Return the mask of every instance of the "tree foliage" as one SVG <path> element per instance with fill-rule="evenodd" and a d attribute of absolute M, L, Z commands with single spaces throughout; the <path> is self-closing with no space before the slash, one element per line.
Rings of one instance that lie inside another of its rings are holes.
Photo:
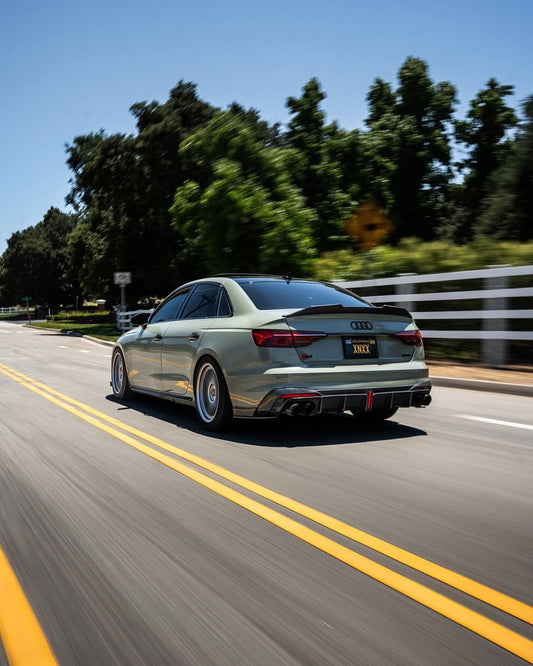
<path fill-rule="evenodd" d="M 247 109 L 235 101 L 224 112 L 199 98 L 195 83 L 180 81 L 164 103 L 142 101 L 131 106 L 137 129 L 131 134 L 107 134 L 103 129 L 75 137 L 66 147 L 71 189 L 66 201 L 76 213 L 71 216 L 52 208 L 37 225 L 13 234 L 0 261 L 0 300 L 10 305 L 25 295 L 48 305 L 72 302 L 74 297 L 105 298 L 111 303 L 119 300 L 112 273 L 131 270 L 134 280 L 127 294 L 134 303 L 140 296 L 162 296 L 185 279 L 224 271 L 313 273 L 318 265 L 334 275 L 351 270 L 353 244 L 344 234 L 345 223 L 363 203 L 374 203 L 394 223 L 388 246 L 372 250 L 372 262 L 401 266 L 410 237 L 437 244 L 425 247 L 429 264 L 443 248 L 473 240 L 477 252 L 485 239 L 529 241 L 533 236 L 533 95 L 524 104 L 522 121 L 516 130 L 517 117 L 508 102 L 513 87 L 491 79 L 471 102 L 465 118 L 455 119 L 456 89 L 450 82 L 433 82 L 426 61 L 411 56 L 399 67 L 396 85 L 377 77 L 367 92 L 368 114 L 363 128 L 343 129 L 335 122 L 327 123 L 323 106 L 327 96 L 317 78 L 309 79 L 298 95 L 285 100 L 290 117 L 286 127 L 266 122 L 256 109 Z M 461 154 L 461 160 L 454 165 L 452 154 Z"/>
<path fill-rule="evenodd" d="M 515 139 L 510 145 L 499 167 L 489 174 L 488 179 L 489 183 L 480 207 L 481 211 L 476 224 L 475 231 L 478 236 L 489 235 L 495 238 L 525 241 L 533 238 L 533 95 L 523 103 L 524 118 Z"/>
<path fill-rule="evenodd" d="M 50 208 L 41 222 L 20 232 L 16 232 L 7 240 L 7 248 L 2 256 L 0 268 L 2 291 L 1 295 L 2 301 L 10 303 L 21 303 L 23 298 L 31 298 L 34 304 L 47 304 L 53 306 L 72 301 L 76 287 L 71 280 L 71 272 L 66 249 L 65 240 L 75 227 L 76 217 L 62 212 L 56 208 Z"/>
<path fill-rule="evenodd" d="M 287 106 L 292 115 L 286 136 L 287 144 L 299 151 L 302 157 L 299 166 L 293 175 L 295 183 L 301 190 L 307 206 L 317 212 L 316 221 L 313 227 L 313 236 L 319 252 L 325 251 L 333 245 L 339 235 L 343 233 L 342 224 L 348 215 L 353 204 L 348 194 L 341 189 L 342 175 L 337 158 L 337 151 L 332 149 L 339 138 L 336 124 L 325 126 L 325 114 L 320 108 L 320 103 L 326 98 L 317 79 L 313 78 L 304 86 L 301 98 L 288 97 Z"/>
<path fill-rule="evenodd" d="M 452 175 L 451 162 L 450 130 L 456 96 L 455 88 L 451 83 L 443 82 L 436 84 L 431 80 L 426 63 L 418 58 L 409 57 L 398 72 L 399 86 L 395 92 L 389 84 L 377 78 L 368 95 L 369 115 L 366 121 L 369 129 L 366 139 L 368 189 L 372 191 L 375 198 L 387 209 L 394 224 L 394 241 L 410 234 L 428 240 L 434 238 L 438 227 L 444 217 L 447 191 Z"/>
<path fill-rule="evenodd" d="M 184 181 L 187 175 L 181 162 L 179 148 L 183 140 L 211 118 L 216 109 L 197 97 L 196 84 L 180 82 L 170 93 L 168 101 L 163 104 L 142 102 L 133 105 L 130 109 L 137 122 L 137 134 L 128 136 L 120 134 L 107 136 L 102 131 L 85 136 L 76 137 L 71 145 L 67 146 L 67 163 L 73 173 L 72 187 L 67 199 L 82 216 L 83 222 L 69 246 L 72 254 L 78 261 L 80 282 L 88 294 L 94 294 L 96 290 L 111 299 L 113 294 L 112 276 L 114 271 L 127 270 L 135 273 L 134 294 L 138 296 L 170 290 L 182 276 L 178 260 L 180 241 L 172 226 L 169 210 L 176 190 Z"/>
<path fill-rule="evenodd" d="M 516 125 L 517 119 L 514 110 L 505 104 L 505 98 L 512 94 L 513 86 L 501 85 L 492 77 L 471 103 L 466 120 L 456 122 L 456 136 L 459 142 L 466 146 L 467 157 L 459 163 L 460 168 L 466 171 L 463 188 L 459 192 L 463 210 L 462 222 L 456 234 L 460 240 L 467 240 L 472 237 L 476 222 L 480 214 L 483 200 L 489 193 L 493 176 L 505 160 L 510 150 L 511 142 L 507 139 L 508 131 Z"/>
<path fill-rule="evenodd" d="M 253 127 L 248 124 L 241 115 L 223 112 L 187 140 L 180 151 L 182 160 L 188 165 L 191 178 L 177 190 L 172 208 L 173 226 L 183 239 L 189 264 L 194 267 L 192 275 L 213 272 L 281 272 L 307 270 L 315 248 L 308 232 L 314 218 L 312 210 L 305 208 L 302 195 L 290 181 L 290 167 L 297 159 L 291 151 L 269 148 L 259 141 Z"/>

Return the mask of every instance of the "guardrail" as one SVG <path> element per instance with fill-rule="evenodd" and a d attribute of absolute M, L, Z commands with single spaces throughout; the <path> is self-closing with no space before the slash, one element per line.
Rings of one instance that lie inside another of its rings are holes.
<path fill-rule="evenodd" d="M 461 339 L 480 340 L 482 344 L 482 362 L 489 366 L 501 366 L 506 364 L 508 353 L 508 341 L 533 341 L 533 285 L 533 266 L 514 267 L 489 267 L 479 270 L 419 275 L 415 274 L 405 274 L 394 277 L 351 281 L 336 281 L 336 284 L 355 291 L 363 297 L 376 304 L 384 303 L 395 304 L 406 308 L 412 313 L 421 329 L 423 337 L 430 339 Z M 467 328 L 436 329 L 422 323 L 440 320 L 451 322 L 472 322 Z M 530 320 L 527 330 L 510 330 L 509 320 Z M 461 302 L 482 300 L 482 309 L 460 309 Z M 448 290 L 450 283 L 470 283 L 467 288 Z M 511 286 L 511 279 L 517 279 L 528 282 L 528 286 Z M 438 304 L 458 302 L 457 309 L 449 310 Z M 424 303 L 430 303 L 432 309 L 418 309 Z M 472 281 L 480 283 L 481 288 L 470 288 Z M 438 290 L 439 284 L 446 283 L 447 289 Z M 518 302 L 523 306 L 524 302 L 528 307 L 515 307 Z M 382 292 L 393 287 L 393 292 Z M 482 324 L 475 325 L 476 320 Z"/>

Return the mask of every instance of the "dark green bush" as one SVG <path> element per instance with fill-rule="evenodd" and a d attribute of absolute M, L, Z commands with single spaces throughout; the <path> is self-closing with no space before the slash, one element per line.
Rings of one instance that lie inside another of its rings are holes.
<path fill-rule="evenodd" d="M 114 313 L 110 311 L 95 312 L 71 311 L 60 311 L 60 312 L 49 317 L 49 321 L 60 322 L 87 323 L 104 323 L 114 321 Z"/>

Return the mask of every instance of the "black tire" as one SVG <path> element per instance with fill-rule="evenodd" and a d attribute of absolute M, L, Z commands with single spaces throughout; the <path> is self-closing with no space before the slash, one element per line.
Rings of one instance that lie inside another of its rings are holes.
<path fill-rule="evenodd" d="M 130 387 L 125 363 L 123 353 L 118 347 L 113 352 L 111 366 L 111 384 L 114 397 L 125 400 L 131 399 L 134 395 Z"/>
<path fill-rule="evenodd" d="M 233 419 L 233 409 L 224 377 L 217 363 L 210 357 L 202 359 L 196 369 L 194 381 L 194 396 L 197 415 L 204 427 L 212 431 L 220 431 L 226 429 L 231 423 Z"/>
<path fill-rule="evenodd" d="M 390 408 L 388 409 L 376 409 L 369 412 L 352 412 L 357 418 L 360 422 L 369 424 L 374 423 L 378 423 L 387 419 L 393 416 L 398 410 L 398 408 Z"/>

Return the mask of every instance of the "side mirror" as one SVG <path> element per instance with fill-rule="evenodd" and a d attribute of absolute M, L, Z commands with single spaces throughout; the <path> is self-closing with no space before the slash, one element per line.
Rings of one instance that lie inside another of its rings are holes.
<path fill-rule="evenodd" d="M 131 324 L 135 326 L 141 326 L 147 323 L 148 320 L 150 316 L 151 312 L 139 312 L 131 317 Z"/>

